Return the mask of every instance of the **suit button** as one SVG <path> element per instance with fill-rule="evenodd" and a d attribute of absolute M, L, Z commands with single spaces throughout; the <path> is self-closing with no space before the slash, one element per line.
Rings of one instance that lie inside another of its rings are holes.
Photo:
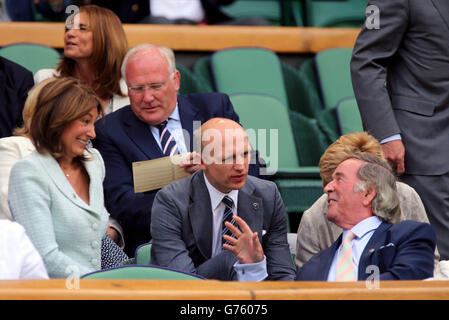
<path fill-rule="evenodd" d="M 91 264 L 95 266 L 97 265 L 98 261 L 98 259 L 94 258 L 91 259 Z"/>
<path fill-rule="evenodd" d="M 92 229 L 95 230 L 99 229 L 98 228 L 98 224 L 97 223 L 93 223 L 92 225 Z"/>
<path fill-rule="evenodd" d="M 131 9 L 133 12 L 137 12 L 139 9 L 139 8 L 138 4 L 133 4 L 131 8 Z"/>
<path fill-rule="evenodd" d="M 95 249 L 98 248 L 99 244 L 97 241 L 92 241 L 91 246 L 94 250 Z"/>

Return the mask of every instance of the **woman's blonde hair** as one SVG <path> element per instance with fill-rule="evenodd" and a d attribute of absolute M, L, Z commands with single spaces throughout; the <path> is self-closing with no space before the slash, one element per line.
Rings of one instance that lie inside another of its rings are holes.
<path fill-rule="evenodd" d="M 332 174 L 340 163 L 352 157 L 354 153 L 365 152 L 375 155 L 385 160 L 380 144 L 374 137 L 366 132 L 358 132 L 356 133 L 347 134 L 342 136 L 329 146 L 320 159 L 319 166 L 323 187 L 327 185 L 332 179 Z"/>
<path fill-rule="evenodd" d="M 88 22 L 88 28 L 93 32 L 93 51 L 91 65 L 96 70 L 93 70 L 94 76 L 93 89 L 101 99 L 106 99 L 115 94 L 126 96 L 120 89 L 121 69 L 121 65 L 124 57 L 128 49 L 128 44 L 125 32 L 120 20 L 115 13 L 106 8 L 93 5 L 81 6 L 79 12 L 86 14 Z M 64 57 L 58 66 L 58 70 L 62 76 L 74 76 L 75 61 L 69 57 Z"/>

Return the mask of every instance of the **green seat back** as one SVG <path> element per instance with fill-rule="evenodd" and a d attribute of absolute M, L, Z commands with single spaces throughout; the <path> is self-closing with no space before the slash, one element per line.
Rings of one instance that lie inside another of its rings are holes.
<path fill-rule="evenodd" d="M 281 1 L 281 24 L 284 26 L 291 26 L 304 27 L 304 11 L 303 0 L 289 0 L 287 1 Z"/>
<path fill-rule="evenodd" d="M 147 243 L 147 244 L 140 245 L 136 250 L 135 255 L 135 263 L 141 265 L 146 264 L 150 264 L 151 262 L 151 248 L 152 244 L 151 243 Z"/>
<path fill-rule="evenodd" d="M 238 0 L 229 5 L 220 7 L 220 10 L 229 16 L 235 19 L 253 17 L 260 17 L 264 18 L 269 21 L 273 25 L 280 25 L 281 19 L 281 12 L 280 5 L 278 0 Z"/>
<path fill-rule="evenodd" d="M 349 98 L 342 101 L 337 105 L 336 109 L 337 121 L 340 133 L 340 135 L 343 135 L 356 132 L 362 132 L 364 131 L 361 117 L 357 103 L 355 97 Z"/>
<path fill-rule="evenodd" d="M 301 71 L 285 63 L 281 63 L 283 76 L 287 94 L 289 105 L 289 109 L 298 112 L 307 117 L 314 118 L 322 110 L 322 106 L 318 91 L 305 74 Z"/>
<path fill-rule="evenodd" d="M 154 266 L 126 265 L 115 268 L 101 270 L 87 274 L 81 277 L 84 279 L 119 279 L 164 280 L 200 280 L 204 278 L 196 275 L 173 270 L 168 268 L 165 268 Z"/>
<path fill-rule="evenodd" d="M 307 26 L 316 27 L 345 27 L 360 28 L 364 22 L 365 18 L 365 11 L 368 1 L 369 0 L 356 0 L 334 1 L 312 0 L 305 0 L 305 17 Z"/>
<path fill-rule="evenodd" d="M 318 83 L 324 106 L 327 109 L 335 107 L 343 98 L 351 97 L 354 96 L 350 71 L 350 63 L 352 52 L 352 48 L 336 48 L 322 51 L 316 54 L 315 59 Z"/>
<path fill-rule="evenodd" d="M 272 158 L 271 163 L 267 162 L 267 168 L 276 169 L 275 164 L 280 169 L 284 167 L 298 167 L 298 160 L 287 108 L 277 99 L 269 95 L 249 94 L 234 94 L 229 97 L 236 112 L 239 116 L 240 122 L 247 132 L 252 146 L 259 151 L 262 158 L 267 154 L 267 158 Z M 258 134 L 259 129 L 265 129 L 265 137 L 262 131 Z M 274 134 L 270 135 L 270 129 Z M 251 136 L 252 131 L 255 136 Z M 273 156 L 278 159 L 273 160 Z"/>
<path fill-rule="evenodd" d="M 322 132 L 316 119 L 307 117 L 295 111 L 289 111 L 289 115 L 291 124 L 300 166 L 318 166 L 320 158 L 324 152 L 328 145 L 328 141 L 326 135 Z"/>
<path fill-rule="evenodd" d="M 250 93 L 270 95 L 277 99 L 287 108 L 288 106 L 287 95 L 284 84 L 281 64 L 277 55 L 273 52 L 269 50 L 261 48 L 233 48 L 215 52 L 211 57 L 211 68 L 216 90 L 230 95 L 240 93 Z"/>
<path fill-rule="evenodd" d="M 322 183 L 321 179 L 277 179 L 275 181 L 285 205 L 286 210 L 288 214 L 299 213 L 308 209 L 323 193 Z M 288 230 L 291 232 L 296 232 L 296 230 Z"/>
<path fill-rule="evenodd" d="M 32 72 L 34 75 L 38 70 L 48 68 L 56 68 L 61 58 L 60 54 L 56 49 L 42 45 L 37 44 L 25 43 L 16 43 L 18 44 L 13 44 L 0 48 L 0 56 L 8 59 L 22 66 Z"/>
<path fill-rule="evenodd" d="M 183 65 L 177 62 L 176 67 L 179 72 L 180 72 L 181 76 L 180 89 L 178 93 L 180 94 L 184 94 L 204 92 L 212 92 L 212 88 L 209 87 L 202 79 L 198 77 L 189 69 Z"/>
<path fill-rule="evenodd" d="M 200 78 L 213 90 L 214 90 L 214 86 L 213 81 L 210 70 L 210 55 L 206 55 L 206 56 L 200 58 L 195 61 L 192 68 L 195 75 Z"/>

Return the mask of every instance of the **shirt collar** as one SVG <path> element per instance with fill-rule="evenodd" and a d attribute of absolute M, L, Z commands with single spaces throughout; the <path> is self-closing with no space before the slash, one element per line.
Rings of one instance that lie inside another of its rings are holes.
<path fill-rule="evenodd" d="M 377 229 L 382 222 L 380 218 L 376 216 L 372 216 L 363 220 L 354 226 L 351 230 L 356 236 L 359 239 L 363 238 L 367 233 L 376 229 Z M 347 231 L 346 229 L 345 232 Z"/>
<path fill-rule="evenodd" d="M 233 200 L 235 208 L 237 208 L 238 194 L 238 190 L 232 190 L 228 193 L 223 193 L 215 188 L 208 180 L 205 174 L 203 174 L 206 185 L 209 192 L 210 197 L 211 201 L 212 210 L 215 211 L 221 203 L 224 196 L 228 196 Z"/>
<path fill-rule="evenodd" d="M 174 120 L 180 122 L 180 118 L 178 106 L 178 104 L 177 102 L 174 110 L 170 116 L 168 117 L 167 121 L 172 120 Z M 150 127 L 153 127 L 158 128 L 158 126 L 151 126 L 150 124 Z"/>

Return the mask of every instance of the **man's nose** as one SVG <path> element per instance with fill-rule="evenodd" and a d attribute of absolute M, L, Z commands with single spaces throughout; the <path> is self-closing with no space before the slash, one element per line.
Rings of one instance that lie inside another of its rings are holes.
<path fill-rule="evenodd" d="M 324 188 L 324 192 L 327 194 L 331 193 L 332 191 L 333 193 L 334 187 L 334 182 L 333 180 L 327 184 Z"/>

